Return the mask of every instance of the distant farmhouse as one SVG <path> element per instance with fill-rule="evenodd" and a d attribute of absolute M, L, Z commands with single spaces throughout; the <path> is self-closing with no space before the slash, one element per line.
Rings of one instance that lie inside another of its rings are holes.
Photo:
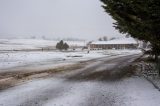
<path fill-rule="evenodd" d="M 118 38 L 116 39 L 115 39 L 107 41 L 95 41 L 90 43 L 89 46 L 90 50 L 94 50 L 109 49 L 137 49 L 139 45 L 138 43 L 139 42 L 132 38 Z"/>

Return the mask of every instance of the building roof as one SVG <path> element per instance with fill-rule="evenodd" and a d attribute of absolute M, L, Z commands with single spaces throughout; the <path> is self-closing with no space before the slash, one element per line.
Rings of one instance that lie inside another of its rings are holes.
<path fill-rule="evenodd" d="M 120 38 L 116 39 L 107 41 L 95 41 L 90 44 L 137 44 L 138 43 L 135 39 L 131 38 Z"/>

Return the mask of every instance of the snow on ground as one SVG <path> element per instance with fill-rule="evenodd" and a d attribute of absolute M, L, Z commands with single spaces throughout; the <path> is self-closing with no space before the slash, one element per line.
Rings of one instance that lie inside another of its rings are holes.
<path fill-rule="evenodd" d="M 152 80 L 160 89 L 160 76 L 159 78 L 153 79 Z"/>
<path fill-rule="evenodd" d="M 137 74 L 144 77 L 155 85 L 157 89 L 159 89 L 160 92 L 160 80 L 158 68 L 156 63 L 151 61 L 145 61 L 151 56 L 147 55 L 144 55 L 142 58 L 142 60 L 136 63 L 137 67 Z"/>
<path fill-rule="evenodd" d="M 63 79 L 58 79 L 52 78 L 48 79 L 36 80 L 29 82 L 26 84 L 15 87 L 12 88 L 7 90 L 0 93 L 0 106 L 17 106 L 21 104 L 21 105 L 26 106 L 42 106 L 40 105 L 47 106 L 159 106 L 160 102 L 159 97 L 160 99 L 160 94 L 158 90 L 153 87 L 148 81 L 142 78 L 136 77 L 133 77 L 119 81 L 113 82 L 112 83 L 106 82 L 89 81 L 81 82 L 67 81 Z"/>
<path fill-rule="evenodd" d="M 0 51 L 4 51 L 5 49 L 5 51 L 16 50 L 26 50 L 35 49 L 39 49 L 47 47 L 50 47 L 55 48 L 56 44 L 60 41 L 47 40 L 33 39 L 0 39 Z M 64 41 L 66 42 L 71 46 L 82 46 L 82 47 L 86 45 L 84 41 Z"/>
<path fill-rule="evenodd" d="M 136 77 L 136 79 L 133 79 L 136 81 L 130 80 L 127 81 L 128 83 L 126 87 L 127 91 L 126 89 L 126 94 L 124 94 L 128 96 L 126 97 L 132 97 L 132 101 L 129 106 L 159 106 L 160 104 L 160 94 L 158 90 L 149 82 L 146 79 L 142 78 Z"/>
<path fill-rule="evenodd" d="M 90 51 L 89 55 L 87 52 L 89 51 L 83 51 L 79 49 L 80 50 L 72 51 L 73 52 L 65 51 L 61 52 L 54 50 L 56 51 L 50 51 L 44 50 L 46 51 L 41 51 L 41 49 L 45 47 L 49 47 L 54 48 L 56 44 L 58 41 L 47 40 L 31 39 L 0 39 L 0 72 L 5 71 L 12 68 L 12 69 L 18 67 L 23 67 L 27 68 L 34 67 L 41 67 L 38 69 L 42 68 L 42 65 L 45 68 L 49 67 L 53 67 L 61 65 L 70 64 L 74 63 L 78 61 L 87 60 L 101 57 L 115 55 L 125 55 L 137 53 L 140 53 L 140 50 L 117 50 L 99 51 Z M 85 46 L 85 42 L 83 41 L 67 41 L 67 43 L 71 46 Z M 22 51 L 17 51 L 17 50 L 21 50 Z"/>
<path fill-rule="evenodd" d="M 47 68 L 50 65 L 56 65 L 54 66 L 61 64 L 74 63 L 80 61 L 86 60 L 93 59 L 101 57 L 119 55 L 125 55 L 136 54 L 140 53 L 140 50 L 112 50 L 104 51 L 100 50 L 102 51 L 90 51 L 90 53 L 87 53 L 87 51 L 83 51 L 67 52 L 52 51 L 44 52 L 40 51 L 34 52 L 12 52 L 0 53 L 0 71 L 6 70 L 10 68 L 19 67 L 17 66 L 22 66 L 33 67 L 31 66 L 36 65 L 38 68 L 38 64 L 40 66 L 44 65 L 48 65 Z"/>
<path fill-rule="evenodd" d="M 1 52 L 3 50 L 17 50 L 32 49 L 38 49 L 44 47 L 49 46 L 53 45 L 51 46 L 55 46 L 57 42 L 55 41 L 43 40 L 29 39 L 0 39 L 0 48 Z"/>
<path fill-rule="evenodd" d="M 1 53 L 0 56 L 0 68 L 2 69 L 9 68 L 17 66 L 22 66 L 28 64 L 32 64 L 45 61 L 47 60 L 50 61 L 48 60 L 60 61 L 64 59 L 65 58 L 63 54 L 62 53 L 50 52 L 11 52 L 7 53 Z"/>
<path fill-rule="evenodd" d="M 60 85 L 62 81 L 61 79 L 56 80 L 50 79 L 39 79 L 37 80 L 31 81 L 26 84 L 12 88 L 5 92 L 5 91 L 0 93 L 0 106 L 17 106 L 22 103 L 28 100 L 30 100 L 35 97 L 39 95 L 40 96 L 42 96 L 42 91 L 44 94 L 44 96 L 46 91 L 46 93 L 50 91 L 51 91 L 51 87 L 53 91 L 56 89 L 62 89 L 59 87 L 63 87 L 64 86 Z M 16 102 L 15 100 L 16 98 Z M 33 106 L 32 104 L 31 106 Z"/>

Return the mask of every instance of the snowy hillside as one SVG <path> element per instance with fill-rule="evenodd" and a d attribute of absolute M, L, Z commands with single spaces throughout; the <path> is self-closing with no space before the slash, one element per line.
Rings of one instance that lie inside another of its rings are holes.
<path fill-rule="evenodd" d="M 48 47 L 55 48 L 56 45 L 58 41 L 47 40 L 33 39 L 0 39 L 0 51 L 7 50 L 26 50 L 35 49 L 39 49 Z M 83 41 L 64 41 L 66 42 L 71 46 L 85 46 L 85 42 Z"/>

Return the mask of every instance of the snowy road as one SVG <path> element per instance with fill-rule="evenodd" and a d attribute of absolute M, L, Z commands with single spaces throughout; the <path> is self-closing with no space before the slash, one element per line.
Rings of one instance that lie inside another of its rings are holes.
<path fill-rule="evenodd" d="M 97 59 L 92 62 L 84 68 L 65 73 L 55 75 L 49 78 L 43 78 L 35 80 L 29 81 L 21 85 L 10 88 L 0 92 L 0 106 L 160 106 L 160 92 L 153 87 L 149 82 L 142 78 L 134 76 L 130 77 L 125 77 L 120 74 L 129 69 L 130 68 L 125 68 L 131 62 L 140 56 L 138 55 L 131 55 L 129 56 L 123 56 L 112 58 L 105 58 Z"/>

